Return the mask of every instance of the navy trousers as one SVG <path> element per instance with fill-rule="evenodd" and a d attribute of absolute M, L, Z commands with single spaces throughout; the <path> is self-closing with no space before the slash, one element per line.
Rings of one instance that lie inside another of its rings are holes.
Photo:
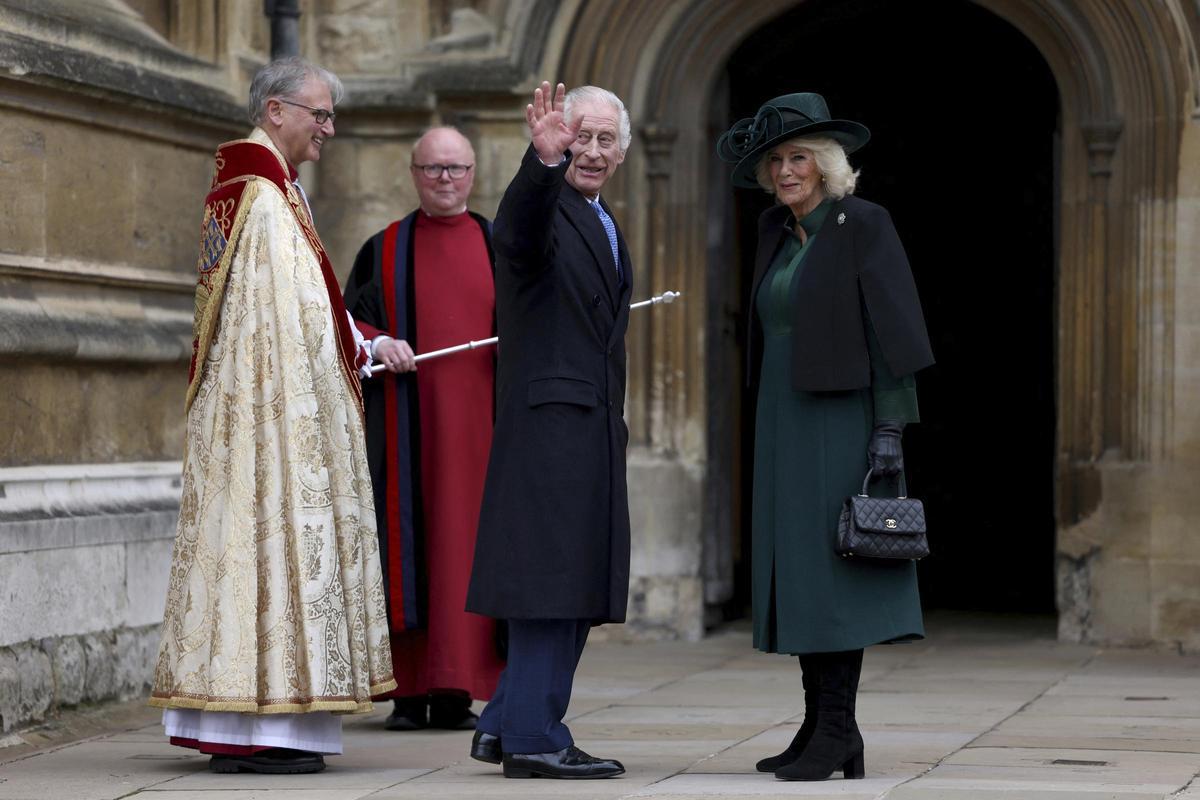
<path fill-rule="evenodd" d="M 569 704 L 575 671 L 591 627 L 590 620 L 562 619 L 509 619 L 508 624 L 508 659 L 492 698 L 480 715 L 476 730 L 500 737 L 503 751 L 511 753 L 545 753 L 557 751 L 574 744 L 570 731 L 562 721 Z"/>

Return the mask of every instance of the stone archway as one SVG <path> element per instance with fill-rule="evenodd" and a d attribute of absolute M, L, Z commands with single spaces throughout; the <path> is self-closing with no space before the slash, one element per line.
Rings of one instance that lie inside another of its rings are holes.
<path fill-rule="evenodd" d="M 1197 104 L 1196 10 L 1178 1 L 1148 5 L 1134 0 L 1073 4 L 1056 0 L 974 0 L 1021 31 L 1045 57 L 1059 87 L 1062 107 L 1061 199 L 1059 210 L 1058 384 L 1056 498 L 1060 631 L 1065 638 L 1153 639 L 1153 585 L 1146 580 L 1144 620 L 1110 627 L 1094 606 L 1105 582 L 1123 580 L 1103 564 L 1106 545 L 1119 538 L 1122 560 L 1136 560 L 1137 542 L 1149 538 L 1149 521 L 1107 511 L 1104 498 L 1137 492 L 1138 474 L 1174 457 L 1176 206 L 1182 128 Z M 654 497 L 631 498 L 657 554 L 641 564 L 647 571 L 666 561 L 677 574 L 641 586 L 674 585 L 675 616 L 699 613 L 695 584 L 684 591 L 685 577 L 699 575 L 697 500 L 703 493 L 706 457 L 705 416 L 706 246 L 704 220 L 711 146 L 707 125 L 713 87 L 726 59 L 747 34 L 797 4 L 796 0 L 731 3 L 709 0 L 651 3 L 624 0 L 575 8 L 555 72 L 570 85 L 592 81 L 624 96 L 636 117 L 638 144 L 610 190 L 640 265 L 638 293 L 680 288 L 687 298 L 680 310 L 632 319 L 630 397 L 631 469 L 677 477 L 653 483 Z"/>

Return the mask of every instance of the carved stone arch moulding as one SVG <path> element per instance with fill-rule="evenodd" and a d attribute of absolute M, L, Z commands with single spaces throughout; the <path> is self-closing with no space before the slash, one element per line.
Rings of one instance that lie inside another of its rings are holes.
<path fill-rule="evenodd" d="M 974 0 L 1022 32 L 1041 51 L 1059 86 L 1062 118 L 1058 336 L 1058 453 L 1061 483 L 1060 521 L 1070 523 L 1092 505 L 1092 464 L 1107 452 L 1135 462 L 1165 456 L 1171 428 L 1173 336 L 1172 331 L 1175 197 L 1182 126 L 1193 105 L 1191 18 L 1172 2 L 1146 3 L 1142 0 Z M 558 72 L 568 84 L 595 83 L 614 90 L 627 101 L 639 136 L 608 194 L 619 208 L 640 268 L 638 291 L 681 288 L 688 293 L 683 312 L 662 318 L 632 320 L 630 410 L 634 441 L 665 452 L 702 453 L 703 394 L 704 269 L 706 188 L 703 165 L 709 163 L 712 144 L 705 126 L 712 89 L 729 56 L 751 32 L 799 3 L 794 0 L 761 0 L 751 3 L 699 0 L 655 3 L 617 0 L 580 5 L 563 47 Z"/>

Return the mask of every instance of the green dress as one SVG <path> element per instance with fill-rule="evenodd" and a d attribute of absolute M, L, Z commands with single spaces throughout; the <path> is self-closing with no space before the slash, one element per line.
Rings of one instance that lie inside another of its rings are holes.
<path fill-rule="evenodd" d="M 852 650 L 879 643 L 924 637 L 915 566 L 912 562 L 841 558 L 834 549 L 837 521 L 845 497 L 859 491 L 865 474 L 867 446 L 875 419 L 918 421 L 915 387 L 912 375 L 895 378 L 887 369 L 871 326 L 866 324 L 872 379 L 871 388 L 833 392 L 799 392 L 791 386 L 791 308 L 804 260 L 832 203 L 827 200 L 800 221 L 809 238 L 802 246 L 797 238 L 788 237 L 774 258 L 754 300 L 764 339 L 755 436 L 752 543 L 754 646 L 762 651 L 793 654 Z M 895 487 L 875 480 L 871 494 L 886 494 Z"/>

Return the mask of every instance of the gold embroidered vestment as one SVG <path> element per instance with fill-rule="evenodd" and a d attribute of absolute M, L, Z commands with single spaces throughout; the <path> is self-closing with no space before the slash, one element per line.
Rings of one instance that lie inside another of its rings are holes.
<path fill-rule="evenodd" d="M 248 139 L 222 146 L 202 228 L 196 315 L 196 340 L 188 398 L 181 506 L 151 704 L 162 707 L 259 713 L 370 711 L 370 697 L 393 689 L 385 606 L 357 375 L 348 364 L 340 300 L 331 303 L 329 264 L 305 210 L 291 199 L 293 172 L 260 129 Z M 252 171 L 229 179 L 225 161 L 240 155 Z M 223 195 L 217 189 L 236 185 Z"/>

